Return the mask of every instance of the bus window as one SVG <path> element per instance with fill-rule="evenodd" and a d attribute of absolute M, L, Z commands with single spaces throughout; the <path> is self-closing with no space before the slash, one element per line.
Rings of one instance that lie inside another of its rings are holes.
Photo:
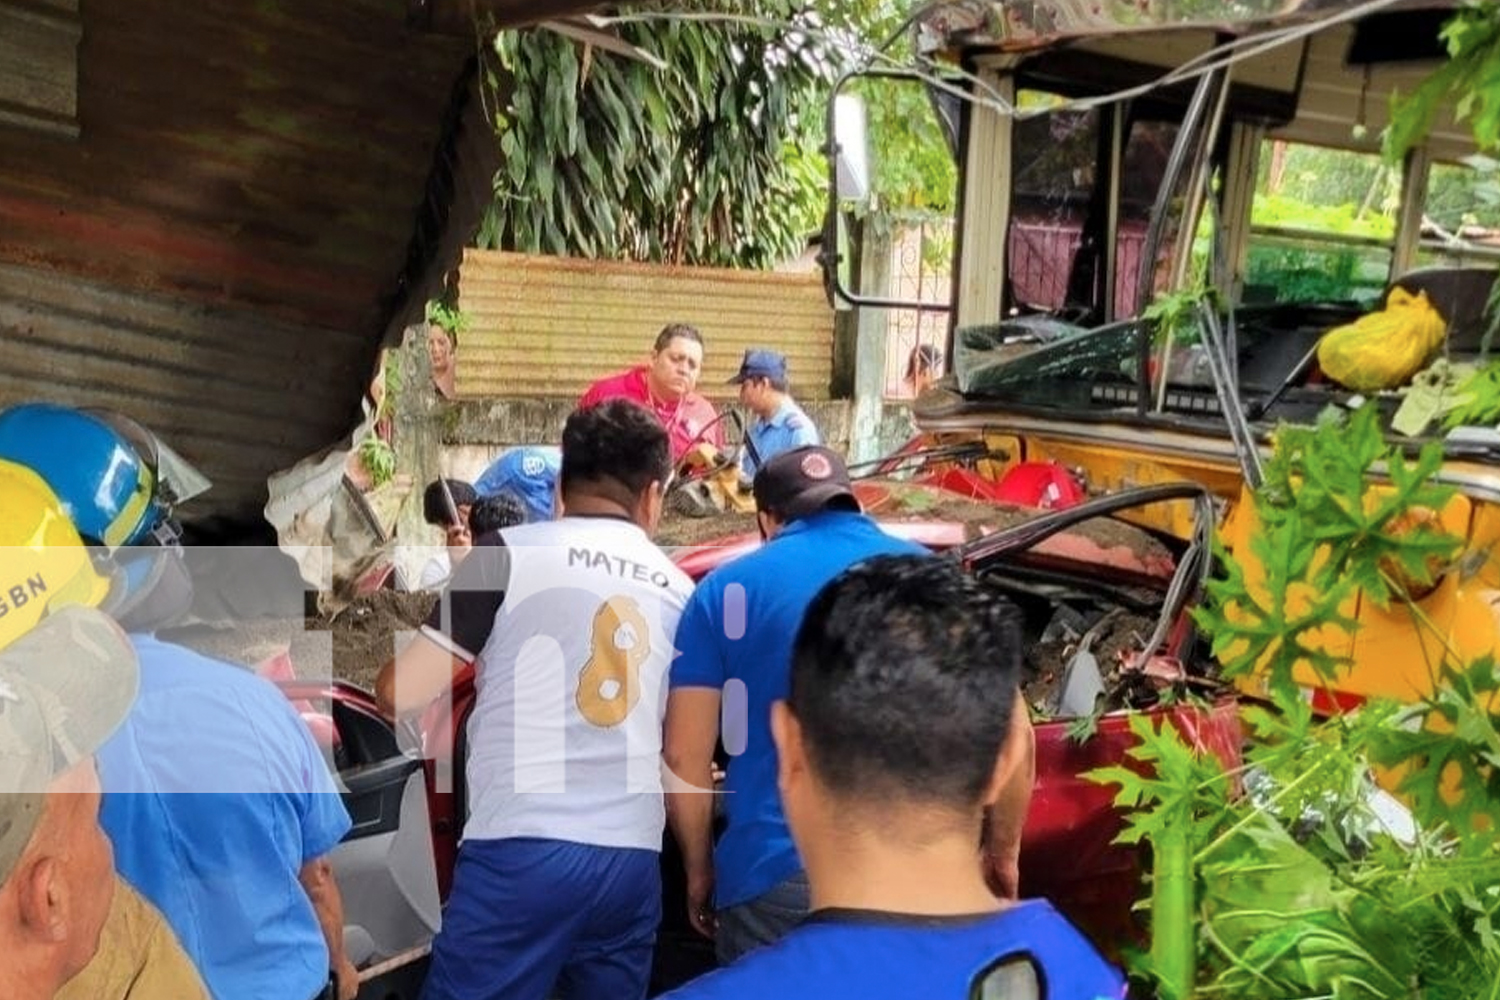
<path fill-rule="evenodd" d="M 1393 252 L 1401 173 L 1386 166 L 1377 155 L 1268 139 L 1261 147 L 1242 300 L 1247 304 L 1282 303 L 1353 303 L 1365 309 L 1376 304 L 1388 281 Z"/>
<path fill-rule="evenodd" d="M 1108 164 L 1100 161 L 1108 149 L 1100 134 L 1108 125 L 1099 110 L 1069 110 L 1063 98 L 1040 91 L 1021 90 L 1016 105 L 1024 111 L 1055 107 L 1050 113 L 1017 119 L 1012 142 L 1013 198 L 1007 260 L 1010 305 L 1017 312 L 1073 313 L 1096 323 L 1102 319 L 1102 297 L 1094 287 L 1093 275 L 1103 275 L 1103 256 L 1099 244 L 1106 226 Z M 1133 119 L 1125 135 L 1116 246 L 1116 274 L 1112 292 L 1114 316 L 1121 318 L 1135 315 L 1146 230 L 1177 130 L 1175 123 Z"/>
<path fill-rule="evenodd" d="M 1419 265 L 1467 268 L 1474 267 L 1495 268 L 1500 261 L 1500 162 L 1476 156 L 1469 163 L 1436 163 L 1431 166 L 1423 215 L 1424 223 L 1418 258 Z"/>

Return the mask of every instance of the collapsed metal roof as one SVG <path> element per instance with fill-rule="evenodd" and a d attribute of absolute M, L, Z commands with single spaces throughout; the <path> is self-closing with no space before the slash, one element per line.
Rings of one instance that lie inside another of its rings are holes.
<path fill-rule="evenodd" d="M 1372 3 L 1366 0 L 955 0 L 941 0 L 922 7 L 913 19 L 923 49 L 949 51 L 977 48 L 1021 53 L 1068 40 L 1164 29 L 1205 28 L 1240 33 L 1365 8 L 1378 9 L 1452 8 L 1455 3 L 1430 0 Z"/>
<path fill-rule="evenodd" d="M 592 7 L 576 0 L 476 1 L 445 0 L 257 0 L 40 0 L 0 0 L 0 400 L 38 399 L 119 408 L 156 430 L 214 479 L 215 487 L 194 512 L 253 517 L 265 500 L 265 477 L 336 441 L 352 427 L 380 342 L 438 288 L 478 223 L 498 154 L 477 100 L 476 25 L 531 22 Z"/>

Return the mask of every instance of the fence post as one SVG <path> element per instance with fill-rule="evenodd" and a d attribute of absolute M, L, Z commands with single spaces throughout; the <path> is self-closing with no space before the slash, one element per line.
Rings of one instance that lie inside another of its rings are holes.
<path fill-rule="evenodd" d="M 884 309 L 859 307 L 857 311 L 854 362 L 854 377 L 850 421 L 849 460 L 853 463 L 865 462 L 880 457 L 887 344 L 889 337 L 889 311 Z M 888 295 L 891 284 L 892 262 L 891 226 L 869 217 L 864 223 L 860 266 L 858 274 L 859 287 L 864 293 L 882 297 Z"/>

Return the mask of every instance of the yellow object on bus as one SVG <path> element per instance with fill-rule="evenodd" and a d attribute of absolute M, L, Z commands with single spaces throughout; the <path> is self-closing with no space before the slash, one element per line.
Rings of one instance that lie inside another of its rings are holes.
<path fill-rule="evenodd" d="M 1446 334 L 1446 323 L 1422 290 L 1414 294 L 1397 286 L 1389 294 L 1385 308 L 1323 334 L 1317 348 L 1318 362 L 1325 375 L 1349 389 L 1361 392 L 1371 392 L 1398 387 L 1408 382 L 1440 347 Z"/>

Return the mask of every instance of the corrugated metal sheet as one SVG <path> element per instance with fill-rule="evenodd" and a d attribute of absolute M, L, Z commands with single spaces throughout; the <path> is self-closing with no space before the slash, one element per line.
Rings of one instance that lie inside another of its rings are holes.
<path fill-rule="evenodd" d="M 0 259 L 92 277 L 127 287 L 217 304 L 247 306 L 294 321 L 377 336 L 404 259 L 455 80 L 472 47 L 461 41 L 408 31 L 402 5 L 383 0 L 300 3 L 293 0 L 95 0 L 83 9 L 84 35 L 79 54 L 80 140 L 51 140 L 0 128 Z"/>
<path fill-rule="evenodd" d="M 191 308 L 162 296 L 123 293 L 103 285 L 0 264 L 0 403 L 36 399 L 120 409 L 151 427 L 214 481 L 214 489 L 190 511 L 248 515 L 264 506 L 266 475 L 326 446 L 345 432 L 363 378 L 362 339 L 357 333 L 272 322 L 251 312 L 214 307 Z"/>
<path fill-rule="evenodd" d="M 455 112 L 455 86 L 468 86 L 474 39 L 436 37 L 407 25 L 407 5 L 389 0 L 90 0 L 84 6 L 76 70 L 78 138 L 0 126 L 0 404 L 30 397 L 114 406 L 153 426 L 211 474 L 217 485 L 202 507 L 207 513 L 250 514 L 260 508 L 266 476 L 335 441 L 350 429 L 382 335 L 402 294 L 421 295 L 441 246 L 451 267 L 459 256 L 447 224 L 473 230 L 475 212 L 451 218 L 438 151 Z M 35 77 L 42 52 L 0 47 L 12 76 Z M 18 0 L 33 11 L 69 6 L 73 0 Z"/>
<path fill-rule="evenodd" d="M 77 136 L 77 83 L 78 47 L 82 32 L 77 0 L 32 0 L 28 3 L 0 0 L 0 126 L 20 127 L 68 137 Z"/>
<path fill-rule="evenodd" d="M 578 396 L 597 378 L 644 361 L 659 330 L 669 322 L 688 322 L 700 328 L 706 341 L 706 366 L 698 389 L 711 397 L 728 398 L 735 392 L 725 381 L 737 371 L 744 348 L 770 347 L 788 355 L 794 396 L 826 400 L 831 376 L 834 315 L 827 302 L 819 276 L 580 260 L 472 250 L 465 253 L 460 282 L 460 302 L 473 324 L 459 346 L 457 374 L 460 396 Z"/>

